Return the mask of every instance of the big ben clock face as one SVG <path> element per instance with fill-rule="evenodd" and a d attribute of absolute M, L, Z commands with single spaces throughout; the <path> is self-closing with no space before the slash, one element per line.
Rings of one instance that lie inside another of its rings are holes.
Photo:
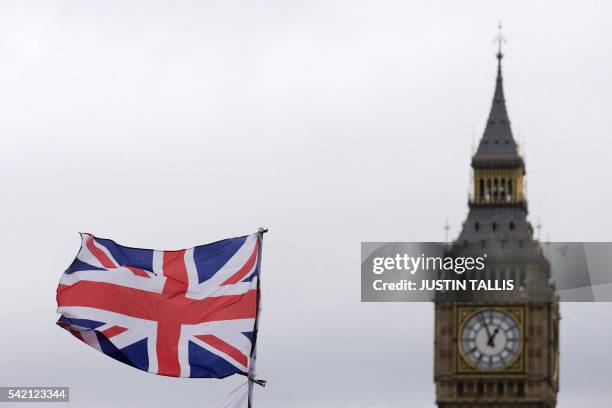
<path fill-rule="evenodd" d="M 477 312 L 468 319 L 463 326 L 461 334 L 460 345 L 463 356 L 475 367 L 482 370 L 497 370 L 502 369 L 510 365 L 520 353 L 521 335 L 518 325 L 511 315 L 501 310 L 486 310 Z"/>

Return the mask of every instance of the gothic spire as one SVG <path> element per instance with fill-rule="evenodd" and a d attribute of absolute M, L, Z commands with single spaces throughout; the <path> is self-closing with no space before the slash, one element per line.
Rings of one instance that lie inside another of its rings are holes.
<path fill-rule="evenodd" d="M 520 159 L 518 152 L 517 145 L 513 137 L 504 97 L 502 69 L 502 60 L 504 55 L 502 51 L 502 43 L 506 42 L 501 32 L 501 24 L 500 31 L 495 41 L 498 43 L 497 62 L 497 71 L 496 84 L 491 108 L 484 133 L 480 141 L 478 149 L 474 158 L 477 162 L 489 158 L 497 160 L 500 159 Z"/>

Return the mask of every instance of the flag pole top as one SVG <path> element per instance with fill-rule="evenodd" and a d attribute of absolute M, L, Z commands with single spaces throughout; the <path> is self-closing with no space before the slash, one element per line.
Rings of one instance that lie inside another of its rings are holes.
<path fill-rule="evenodd" d="M 268 229 L 266 228 L 261 227 L 258 229 L 258 233 L 262 234 L 262 235 L 268 232 Z"/>

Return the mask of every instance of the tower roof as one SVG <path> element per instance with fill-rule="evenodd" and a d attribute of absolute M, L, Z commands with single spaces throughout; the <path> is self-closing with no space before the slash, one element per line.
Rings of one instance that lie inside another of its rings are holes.
<path fill-rule="evenodd" d="M 503 57 L 501 50 L 497 54 L 498 62 L 496 84 L 491 108 L 484 133 L 481 139 L 476 153 L 473 158 L 473 164 L 478 165 L 497 165 L 503 162 L 509 165 L 518 164 L 522 165 L 522 160 L 519 154 L 517 145 L 514 139 L 505 102 L 501 62 Z"/>

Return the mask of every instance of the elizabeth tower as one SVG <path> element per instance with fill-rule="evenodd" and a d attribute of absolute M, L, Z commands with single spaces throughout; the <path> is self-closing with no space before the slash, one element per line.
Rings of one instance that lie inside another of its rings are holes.
<path fill-rule="evenodd" d="M 527 219 L 528 209 L 524 189 L 525 165 L 513 136 L 505 102 L 502 78 L 502 53 L 500 47 L 497 57 L 497 76 L 492 104 L 485 130 L 471 164 L 473 171 L 473 185 L 469 200 L 469 212 L 458 238 L 448 246 L 448 255 L 453 257 L 486 256 L 485 269 L 446 277 L 446 279 L 473 279 L 496 283 L 514 281 L 514 289 L 505 291 L 481 291 L 453 293 L 437 293 L 435 300 L 435 321 L 434 374 L 436 386 L 436 402 L 439 408 L 477 408 L 492 407 L 551 408 L 555 406 L 558 389 L 559 362 L 559 312 L 558 301 L 550 275 L 550 267 Z"/>

